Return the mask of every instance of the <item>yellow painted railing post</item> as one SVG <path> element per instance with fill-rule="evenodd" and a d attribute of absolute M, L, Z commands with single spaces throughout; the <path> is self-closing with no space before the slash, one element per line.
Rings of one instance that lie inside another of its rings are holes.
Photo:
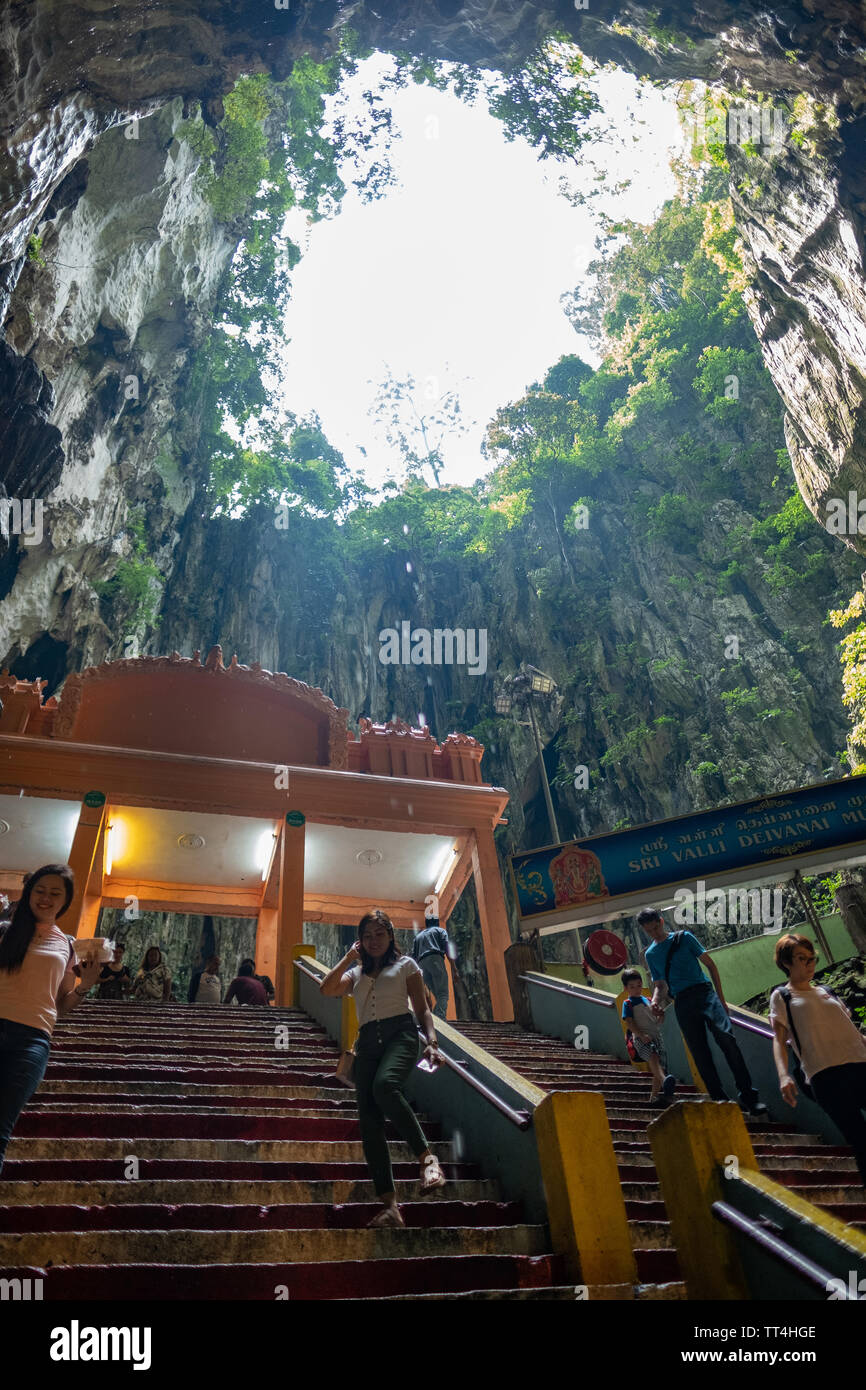
<path fill-rule="evenodd" d="M 359 1031 L 358 1026 L 357 1013 L 354 998 L 350 995 L 342 997 L 341 1024 L 341 1036 L 340 1043 L 342 1051 L 348 1051 L 352 1049 Z"/>
<path fill-rule="evenodd" d="M 654 1160 L 671 1228 L 671 1234 L 690 1299 L 748 1299 L 750 1295 L 732 1231 L 712 1214 L 712 1203 L 725 1199 L 723 1166 L 736 1159 L 736 1169 L 757 1169 L 752 1143 L 739 1107 L 731 1102 L 679 1103 L 648 1127 Z"/>
<path fill-rule="evenodd" d="M 292 967 L 290 974 L 290 987 L 289 998 L 284 1002 L 290 1006 L 298 1006 L 300 997 L 299 986 L 299 978 L 300 972 L 296 967 L 297 960 L 304 955 L 316 959 L 315 947 L 310 944 L 294 944 L 290 947 Z"/>
<path fill-rule="evenodd" d="M 634 1255 L 610 1128 L 604 1100 L 600 1093 L 556 1092 L 546 1095 L 534 1111 L 534 1122 L 554 1250 L 565 1257 L 569 1278 L 587 1285 L 619 1284 L 634 1285 L 637 1277 Z"/>
<path fill-rule="evenodd" d="M 690 1070 L 693 1084 L 698 1092 L 708 1096 L 709 1093 L 707 1087 L 699 1071 L 692 1055 L 686 1043 L 685 1038 L 682 1038 L 683 1047 Z"/>

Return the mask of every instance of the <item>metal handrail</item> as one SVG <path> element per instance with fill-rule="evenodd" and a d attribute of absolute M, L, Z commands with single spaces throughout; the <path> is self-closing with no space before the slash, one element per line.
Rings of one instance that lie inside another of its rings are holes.
<path fill-rule="evenodd" d="M 748 1020 L 742 1019 L 730 1014 L 731 1022 L 744 1029 L 764 1038 L 772 1040 L 774 1036 L 773 1032 L 769 1028 L 758 1025 Z"/>
<path fill-rule="evenodd" d="M 562 993 L 574 998 L 579 998 L 603 1007 L 615 1007 L 615 1000 L 609 997 L 602 999 L 592 998 L 577 992 L 582 988 L 589 988 L 578 985 L 570 987 L 551 983 L 545 980 L 534 978 L 521 974 L 517 979 L 531 984 L 535 984 L 553 991 Z"/>
<path fill-rule="evenodd" d="M 453 1058 L 441 1050 L 437 1042 L 437 1049 L 444 1064 L 448 1066 L 510 1121 L 523 1131 L 532 1125 L 532 1114 L 525 1110 L 515 1110 L 481 1082 L 471 1075 Z M 298 959 L 295 959 L 294 964 L 317 983 L 321 984 L 321 977 Z M 426 1044 L 426 1037 L 419 1028 L 418 1034 Z"/>
<path fill-rule="evenodd" d="M 717 1201 L 712 1204 L 712 1213 L 717 1219 L 730 1226 L 759 1246 L 766 1253 L 799 1275 L 809 1283 L 826 1293 L 828 1285 L 835 1277 L 829 1272 L 760 1225 L 755 1220 L 744 1215 L 728 1203 Z"/>
<path fill-rule="evenodd" d="M 325 976 L 321 976 L 312 970 L 307 966 L 303 964 L 301 960 L 296 958 L 293 963 L 298 969 L 302 971 L 315 981 L 319 985 L 324 977 Z"/>
<path fill-rule="evenodd" d="M 577 984 L 570 986 L 559 984 L 555 984 L 543 979 L 520 975 L 519 980 L 574 997 L 605 1007 L 615 1007 L 615 1000 L 611 998 L 599 999 L 578 991 L 587 988 Z M 770 1029 L 731 1014 L 731 1021 L 739 1027 L 765 1038 L 772 1039 L 774 1035 Z"/>
<path fill-rule="evenodd" d="M 437 1042 L 437 1049 L 443 1062 L 517 1127 L 524 1132 L 532 1125 L 532 1113 L 526 1110 L 515 1110 L 480 1081 L 474 1077 L 458 1062 L 443 1051 Z M 418 1029 L 419 1036 L 427 1044 L 426 1036 Z"/>

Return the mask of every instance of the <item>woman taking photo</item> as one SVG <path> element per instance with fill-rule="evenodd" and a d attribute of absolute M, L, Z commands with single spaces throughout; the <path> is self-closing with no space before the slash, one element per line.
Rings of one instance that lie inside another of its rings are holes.
<path fill-rule="evenodd" d="M 405 1225 L 397 1203 L 384 1120 L 389 1119 L 420 1161 L 420 1195 L 443 1186 L 446 1181 L 402 1089 L 419 1059 L 420 1040 L 410 1006 L 427 1036 L 424 1058 L 435 1067 L 440 1064 L 433 1019 L 425 997 L 423 977 L 417 963 L 397 949 L 392 921 L 378 908 L 364 915 L 358 927 L 359 938 L 340 963 L 322 980 L 321 992 L 330 998 L 354 994 L 360 1028 L 355 1050 L 354 1074 L 364 1155 L 383 1209 L 368 1225 L 376 1227 Z"/>
<path fill-rule="evenodd" d="M 67 865 L 45 865 L 28 877 L 10 922 L 0 929 L 0 1171 L 13 1126 L 43 1078 L 49 1056 L 51 1035 L 58 1016 L 69 1013 L 94 984 L 101 968 L 96 960 L 77 966 L 72 942 L 55 923 L 68 909 L 74 893 L 73 874 Z"/>

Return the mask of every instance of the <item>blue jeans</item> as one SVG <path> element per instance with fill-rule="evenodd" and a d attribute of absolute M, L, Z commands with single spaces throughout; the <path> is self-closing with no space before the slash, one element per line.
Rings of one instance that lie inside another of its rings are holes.
<path fill-rule="evenodd" d="M 751 1105 L 757 1101 L 758 1093 L 754 1087 L 747 1065 L 734 1036 L 731 1022 L 711 984 L 707 982 L 679 992 L 675 1000 L 675 1011 L 682 1033 L 711 1098 L 717 1101 L 727 1100 L 709 1045 L 708 1032 L 712 1035 L 731 1069 L 738 1089 L 740 1103 Z"/>
<path fill-rule="evenodd" d="M 44 1031 L 0 1018 L 0 1172 L 2 1168 L 7 1145 L 19 1116 L 43 1078 L 50 1054 L 50 1038 Z"/>
<path fill-rule="evenodd" d="M 429 953 L 418 962 L 425 983 L 434 996 L 436 1002 L 432 1011 L 434 1015 L 442 1019 L 446 1019 L 449 996 L 449 986 L 447 970 L 444 958 L 440 953 Z"/>

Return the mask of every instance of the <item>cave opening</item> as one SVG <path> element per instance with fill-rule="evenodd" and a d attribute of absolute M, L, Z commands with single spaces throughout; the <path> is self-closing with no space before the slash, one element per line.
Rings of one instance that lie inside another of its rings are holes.
<path fill-rule="evenodd" d="M 521 799 L 520 848 L 548 842 L 536 747 L 519 722 L 495 709 L 502 684 L 528 661 L 555 679 L 559 702 L 542 716 L 543 763 L 564 840 L 819 782 L 863 766 L 862 539 L 833 537 L 821 523 L 834 487 L 856 487 L 862 444 L 862 223 L 859 76 L 846 38 L 794 7 L 767 42 L 747 41 L 752 4 L 720 35 L 694 7 L 672 6 L 615 24 L 572 7 L 500 6 L 490 33 L 455 2 L 430 17 L 358 7 L 362 34 L 340 44 L 314 27 L 302 57 L 273 51 L 305 6 L 272 20 L 265 58 L 236 13 L 230 76 L 211 73 L 197 41 L 193 77 L 162 76 L 152 93 L 136 65 L 126 105 L 103 85 L 95 97 L 130 113 L 125 126 L 97 111 L 86 152 L 43 201 L 20 206 L 4 274 L 4 477 L 16 496 L 29 488 L 53 508 L 44 544 L 0 555 L 1 643 L 16 677 L 48 679 L 50 694 L 79 666 L 222 644 L 227 651 L 318 685 L 355 716 L 409 718 L 442 740 L 453 728 L 485 744 L 485 775 Z M 677 148 L 675 179 L 641 209 L 624 201 L 603 118 L 640 144 L 640 102 L 657 145 Z M 417 633 L 486 633 L 487 669 L 381 660 L 381 633 L 407 621 Z M 426 170 L 429 231 L 385 228 L 400 101 L 417 136 L 409 162 Z M 474 216 L 443 232 L 436 164 L 450 165 L 467 209 L 485 203 L 488 254 L 467 252 Z M 594 230 L 568 249 L 570 283 L 540 274 L 563 261 L 557 214 L 522 216 L 551 192 L 563 215 L 598 207 Z M 629 85 L 634 128 L 591 93 L 589 65 L 619 63 L 598 80 Z M 526 346 L 546 304 L 566 337 L 539 337 L 497 377 L 494 350 Z M 454 113 L 475 118 L 478 104 L 512 162 L 499 164 Z M 495 387 L 485 398 L 460 395 L 467 362 L 481 364 Z M 385 298 L 413 309 L 418 338 L 406 346 Z M 450 363 L 436 340 L 437 316 L 462 357 Z M 505 825 L 497 835 L 502 862 L 519 841 Z M 449 277 L 465 302 L 462 318 L 442 291 Z M 561 179 L 563 158 L 596 189 Z M 368 394 L 342 417 L 359 381 Z M 355 326 L 351 382 L 343 358 Z M 671 114 L 677 141 L 660 137 Z M 818 227 L 806 208 L 828 209 Z"/>

